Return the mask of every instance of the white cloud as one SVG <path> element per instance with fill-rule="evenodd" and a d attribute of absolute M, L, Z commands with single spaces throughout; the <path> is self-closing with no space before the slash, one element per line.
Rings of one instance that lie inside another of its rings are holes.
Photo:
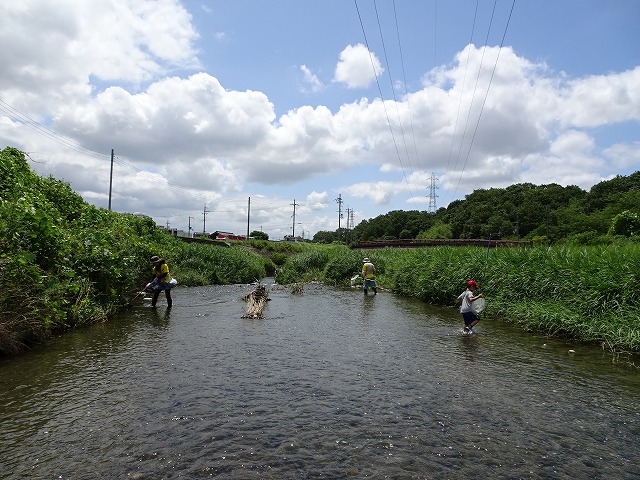
<path fill-rule="evenodd" d="M 563 90 L 559 92 L 560 104 L 555 112 L 559 117 L 563 125 L 567 127 L 593 127 L 613 123 L 623 122 L 629 120 L 640 121 L 640 66 L 631 70 L 619 73 L 612 73 L 605 75 L 597 75 L 571 81 Z"/>
<path fill-rule="evenodd" d="M 400 101 L 346 97 L 337 108 L 318 95 L 319 104 L 297 106 L 278 118 L 270 96 L 258 90 L 236 90 L 220 82 L 218 72 L 175 73 L 176 69 L 198 66 L 197 34 L 188 13 L 177 0 L 106 0 L 101 2 L 25 0 L 0 4 L 0 61 L 4 68 L 0 83 L 0 141 L 30 152 L 36 170 L 68 181 L 87 198 L 103 200 L 108 192 L 109 169 L 108 154 L 113 147 L 119 159 L 133 166 L 116 165 L 115 196 L 121 210 L 156 212 L 160 216 L 181 215 L 188 209 L 201 210 L 207 201 L 212 209 L 211 220 L 224 225 L 223 210 L 239 220 L 246 212 L 245 182 L 267 189 L 276 185 L 292 186 L 304 180 L 319 179 L 301 212 L 311 214 L 329 206 L 327 178 L 349 185 L 347 175 L 362 167 L 375 176 L 375 181 L 355 183 L 340 190 L 344 195 L 376 205 L 389 205 L 399 197 L 422 205 L 427 194 L 429 173 L 436 172 L 440 187 L 460 196 L 478 188 L 506 186 L 516 182 L 576 184 L 586 188 L 620 170 L 640 164 L 640 141 L 619 141 L 615 144 L 598 144 L 598 134 L 592 128 L 628 122 L 632 130 L 640 119 L 640 66 L 626 71 L 573 79 L 517 55 L 511 47 L 503 48 L 487 95 L 498 47 L 465 47 L 450 65 L 439 66 L 424 75 L 422 87 Z M 368 87 L 384 71 L 378 58 L 362 44 L 349 45 L 341 52 L 333 81 L 351 89 Z M 17 112 L 21 112 L 88 148 L 105 154 L 99 159 L 66 147 L 37 132 Z M 256 208 L 256 221 L 276 221 L 290 231 L 291 205 L 270 195 L 282 208 Z M 308 89 L 328 97 L 332 93 L 306 65 L 299 66 Z M 307 224 L 334 230 L 335 217 L 312 219 Z M 166 194 L 159 202 L 151 185 L 159 185 Z"/>
<path fill-rule="evenodd" d="M 407 203 L 412 204 L 428 204 L 430 199 L 426 196 L 414 196 L 416 197 L 411 197 L 407 199 Z"/>
<path fill-rule="evenodd" d="M 21 2 L 4 2 L 0 9 L 0 63 L 5 66 L 0 82 L 0 89 L 5 90 L 20 85 L 22 90 L 27 88 L 34 94 L 41 93 L 44 100 L 51 96 L 55 99 L 85 97 L 91 93 L 90 83 L 92 78 L 104 81 L 120 81 L 132 84 L 149 80 L 162 74 L 170 67 L 198 66 L 193 43 L 198 36 L 191 24 L 190 16 L 177 0 L 108 0 L 97 2 L 82 2 L 67 0 L 53 3 L 45 0 L 25 0 Z M 18 94 L 14 103 L 21 107 L 29 104 Z"/>
<path fill-rule="evenodd" d="M 548 153 L 536 153 L 528 156 L 523 163 L 525 169 L 520 176 L 522 181 L 537 184 L 543 184 L 556 183 L 562 185 L 577 185 L 587 189 L 599 181 L 601 177 L 597 172 L 601 169 L 603 162 L 595 153 L 595 142 L 593 138 L 582 132 L 573 130 L 560 135 L 551 145 Z"/>
<path fill-rule="evenodd" d="M 397 183 L 384 181 L 380 181 L 378 182 L 365 182 L 357 183 L 345 188 L 346 193 L 351 196 L 359 198 L 367 198 L 375 204 L 378 205 L 384 205 L 389 203 L 396 193 Z"/>
<path fill-rule="evenodd" d="M 611 159 L 614 164 L 619 168 L 624 169 L 632 167 L 638 168 L 640 165 L 640 140 L 629 144 L 615 144 L 603 151 L 603 154 L 606 158 Z"/>
<path fill-rule="evenodd" d="M 328 196 L 327 192 L 323 192 L 319 193 L 314 191 L 307 196 L 306 203 L 309 209 L 313 211 L 321 210 L 327 207 L 328 201 Z"/>
<path fill-rule="evenodd" d="M 355 45 L 349 45 L 341 52 L 339 61 L 335 68 L 334 81 L 346 85 L 349 89 L 364 88 L 368 86 L 379 76 L 385 71 L 376 55 L 368 50 L 363 44 L 357 44 Z"/>
<path fill-rule="evenodd" d="M 272 105 L 263 93 L 250 91 L 244 92 L 226 91 L 216 79 L 201 72 L 186 79 L 171 77 L 152 84 L 144 93 L 132 94 L 119 87 L 108 88 L 83 105 L 61 106 L 55 122 L 56 129 L 69 135 L 79 134 L 97 150 L 104 151 L 116 141 L 122 155 L 157 164 L 180 161 L 190 161 L 194 158 L 213 156 L 223 158 L 234 153 L 237 167 L 242 167 L 258 141 L 268 133 L 269 126 L 274 117 Z"/>
<path fill-rule="evenodd" d="M 305 86 L 302 91 L 311 91 L 312 93 L 316 93 L 321 91 L 324 89 L 324 85 L 312 71 L 305 65 L 301 65 L 300 69 L 303 74 L 303 82 Z"/>

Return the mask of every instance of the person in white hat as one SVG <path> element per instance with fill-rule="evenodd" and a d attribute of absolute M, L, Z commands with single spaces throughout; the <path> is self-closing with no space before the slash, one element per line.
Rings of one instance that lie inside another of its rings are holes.
<path fill-rule="evenodd" d="M 376 296 L 377 294 L 377 288 L 375 278 L 376 270 L 374 265 L 367 256 L 363 260 L 363 265 L 361 274 L 364 280 L 364 295 L 368 295 L 368 289 L 371 288 Z"/>

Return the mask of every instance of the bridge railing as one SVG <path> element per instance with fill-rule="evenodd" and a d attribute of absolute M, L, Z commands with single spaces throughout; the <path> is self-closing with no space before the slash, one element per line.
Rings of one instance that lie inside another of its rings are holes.
<path fill-rule="evenodd" d="M 415 248 L 429 246 L 480 246 L 501 247 L 522 247 L 533 246 L 533 241 L 512 240 L 464 239 L 431 239 L 427 240 L 417 239 L 397 239 L 393 240 L 359 241 L 352 244 L 352 248 L 357 248 L 368 249 L 389 247 L 410 248 Z"/>

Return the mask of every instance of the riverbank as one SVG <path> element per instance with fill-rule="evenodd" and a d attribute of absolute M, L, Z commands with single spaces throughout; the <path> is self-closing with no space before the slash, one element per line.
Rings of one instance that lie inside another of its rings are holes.
<path fill-rule="evenodd" d="M 598 343 L 614 352 L 640 352 L 640 293 L 637 288 L 640 278 L 640 245 L 593 247 L 509 248 L 490 250 L 480 247 L 435 247 L 354 251 L 343 245 L 259 241 L 231 243 L 231 248 L 182 241 L 167 234 L 149 218 L 116 213 L 89 205 L 65 183 L 52 178 L 42 178 L 32 173 L 23 153 L 8 147 L 0 152 L 0 291 L 0 354 L 15 354 L 36 343 L 73 328 L 106 321 L 116 312 L 130 306 L 130 301 L 150 279 L 149 256 L 158 255 L 165 259 L 180 285 L 191 286 L 215 284 L 252 283 L 276 271 L 276 280 L 283 284 L 317 281 L 344 286 L 360 271 L 363 256 L 368 254 L 378 269 L 378 284 L 389 291 L 439 305 L 452 305 L 468 279 L 475 278 L 487 299 L 486 316 L 518 324 L 526 329 Z"/>
<path fill-rule="evenodd" d="M 151 278 L 149 257 L 156 254 L 165 259 L 181 285 L 247 283 L 263 277 L 272 266 L 272 262 L 249 250 L 186 243 L 169 235 L 150 218 L 112 212 L 89 205 L 64 182 L 51 178 L 41 178 L 32 172 L 23 153 L 14 148 L 6 148 L 0 152 L 0 292 L 0 354 L 17 354 L 36 343 L 46 342 L 52 336 L 73 328 L 107 321 L 113 314 L 129 306 L 131 300 Z"/>

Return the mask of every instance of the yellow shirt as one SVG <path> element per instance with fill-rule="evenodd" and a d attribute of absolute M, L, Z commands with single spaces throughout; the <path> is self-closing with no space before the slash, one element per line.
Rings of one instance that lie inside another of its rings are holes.
<path fill-rule="evenodd" d="M 152 273 L 158 278 L 158 282 L 162 283 L 169 282 L 172 280 L 172 279 L 169 273 L 169 269 L 167 263 L 163 263 L 159 266 L 154 266 L 152 270 Z M 157 277 L 161 277 L 161 276 L 166 273 L 166 276 L 159 278 Z"/>
<path fill-rule="evenodd" d="M 369 279 L 374 278 L 376 272 L 373 264 L 369 262 L 363 264 L 362 271 L 362 275 L 365 279 Z"/>

